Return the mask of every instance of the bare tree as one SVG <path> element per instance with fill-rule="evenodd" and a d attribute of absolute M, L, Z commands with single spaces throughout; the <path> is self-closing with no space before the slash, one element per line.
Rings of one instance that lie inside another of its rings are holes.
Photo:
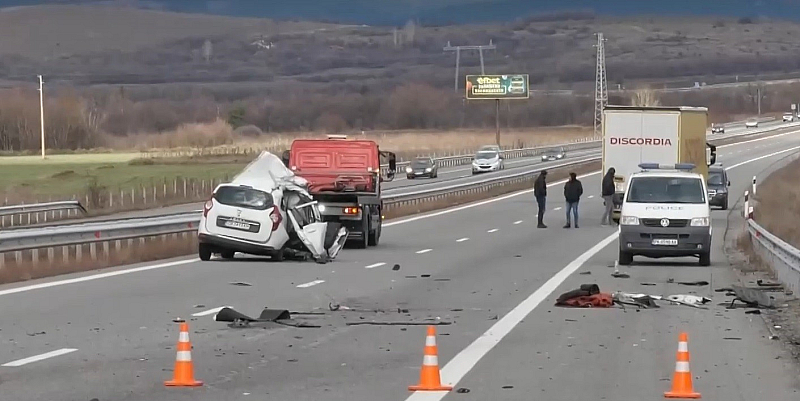
<path fill-rule="evenodd" d="M 660 101 L 656 93 L 650 89 L 645 88 L 636 90 L 632 96 L 631 102 L 633 106 L 644 107 L 652 107 L 660 105 Z"/>
<path fill-rule="evenodd" d="M 208 39 L 206 39 L 203 45 L 202 50 L 202 54 L 206 61 L 206 63 L 209 63 L 211 58 L 213 54 L 213 46 L 212 42 Z"/>

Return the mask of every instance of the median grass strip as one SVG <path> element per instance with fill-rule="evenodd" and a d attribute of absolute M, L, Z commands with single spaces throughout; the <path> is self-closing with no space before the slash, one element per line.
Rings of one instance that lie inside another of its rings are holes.
<path fill-rule="evenodd" d="M 756 193 L 757 203 L 754 207 L 755 220 L 767 230 L 795 247 L 800 249 L 800 226 L 798 222 L 800 218 L 800 158 L 779 169 L 768 176 L 758 185 Z"/>
<path fill-rule="evenodd" d="M 197 250 L 197 240 L 195 232 L 182 236 L 166 236 L 146 238 L 143 244 L 139 240 L 121 241 L 119 251 L 114 242 L 95 244 L 95 258 L 91 257 L 92 252 L 89 245 L 82 245 L 79 258 L 75 247 L 69 247 L 66 262 L 63 255 L 63 248 L 39 249 L 35 252 L 28 251 L 17 253 L 0 254 L 5 258 L 0 269 L 0 284 L 22 281 L 84 271 L 100 269 L 108 267 L 132 264 L 196 254 Z M 392 219 L 469 203 L 532 188 L 534 177 L 516 184 L 497 187 L 485 192 L 447 197 L 440 200 L 395 208 L 387 212 L 386 219 Z M 599 169 L 599 162 L 589 162 L 577 165 L 554 169 L 548 169 L 548 176 L 550 183 L 567 177 L 569 172 L 573 171 L 580 175 Z M 105 251 L 107 245 L 108 255 Z"/>

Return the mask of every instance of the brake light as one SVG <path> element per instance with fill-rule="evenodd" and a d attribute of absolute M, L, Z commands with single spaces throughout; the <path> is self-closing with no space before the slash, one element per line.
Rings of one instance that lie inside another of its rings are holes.
<path fill-rule="evenodd" d="M 270 219 L 271 219 L 273 223 L 272 227 L 272 231 L 278 230 L 277 229 L 282 221 L 282 217 L 278 208 L 275 204 L 272 211 L 270 214 Z"/>
<path fill-rule="evenodd" d="M 347 215 L 357 215 L 359 212 L 359 208 L 357 207 L 347 207 L 343 208 L 343 213 Z"/>
<path fill-rule="evenodd" d="M 213 201 L 210 199 L 206 201 L 203 207 L 203 217 L 207 217 L 209 211 L 212 209 L 213 205 Z"/>

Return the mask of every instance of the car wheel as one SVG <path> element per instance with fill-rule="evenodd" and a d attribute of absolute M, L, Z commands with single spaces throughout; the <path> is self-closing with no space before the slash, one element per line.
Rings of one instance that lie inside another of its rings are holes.
<path fill-rule="evenodd" d="M 632 263 L 633 259 L 633 255 L 630 253 L 620 250 L 619 253 L 618 257 L 618 261 L 619 265 L 629 265 Z"/>
<path fill-rule="evenodd" d="M 234 259 L 235 253 L 236 252 L 231 250 L 228 250 L 221 252 L 221 257 L 224 259 Z"/>
<path fill-rule="evenodd" d="M 369 239 L 368 244 L 370 246 L 377 246 L 379 243 L 382 229 L 382 225 L 383 224 L 379 223 L 375 230 L 371 231 L 369 235 Z"/>
<path fill-rule="evenodd" d="M 199 258 L 203 261 L 209 261 L 211 257 L 212 253 L 212 251 L 211 247 L 207 244 L 200 243 L 199 246 L 198 252 Z"/>
<path fill-rule="evenodd" d="M 699 265 L 702 266 L 710 266 L 710 251 L 703 253 L 700 254 L 699 259 Z"/>
<path fill-rule="evenodd" d="M 361 233 L 361 238 L 357 240 L 356 245 L 357 249 L 364 249 L 368 247 L 369 233 L 369 224 L 370 218 L 369 214 L 370 210 L 368 207 L 364 207 L 362 212 Z"/>

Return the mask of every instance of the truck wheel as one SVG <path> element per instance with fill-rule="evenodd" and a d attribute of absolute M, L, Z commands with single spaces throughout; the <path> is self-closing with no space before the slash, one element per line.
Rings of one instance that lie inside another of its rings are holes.
<path fill-rule="evenodd" d="M 368 245 L 371 246 L 377 246 L 379 243 L 382 227 L 382 222 L 380 222 L 376 228 L 376 229 L 370 232 L 369 237 Z"/>
<path fill-rule="evenodd" d="M 359 249 L 364 249 L 368 247 L 369 235 L 370 208 L 364 207 L 362 211 L 361 234 L 361 238 L 357 240 L 356 247 Z"/>
<path fill-rule="evenodd" d="M 222 252 L 221 253 L 221 257 L 224 259 L 233 259 L 235 254 L 235 251 L 230 250 L 226 250 Z"/>
<path fill-rule="evenodd" d="M 710 251 L 703 253 L 700 254 L 699 261 L 699 265 L 702 266 L 710 266 Z"/>
<path fill-rule="evenodd" d="M 201 243 L 200 245 L 199 243 L 199 251 L 198 249 L 199 258 L 203 261 L 209 261 L 211 257 L 212 253 L 212 251 L 211 247 L 207 244 L 205 244 Z"/>
<path fill-rule="evenodd" d="M 632 263 L 633 259 L 633 255 L 630 253 L 620 250 L 619 253 L 618 257 L 618 261 L 619 265 L 629 265 Z"/>

